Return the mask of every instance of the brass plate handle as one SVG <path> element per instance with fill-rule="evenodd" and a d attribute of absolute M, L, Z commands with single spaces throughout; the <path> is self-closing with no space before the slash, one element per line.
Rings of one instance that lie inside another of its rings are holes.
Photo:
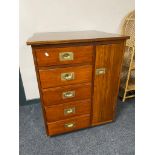
<path fill-rule="evenodd" d="M 68 98 L 72 98 L 75 97 L 75 91 L 66 91 L 68 92 L 63 92 L 62 95 L 63 100 L 64 99 Z"/>
<path fill-rule="evenodd" d="M 64 125 L 66 129 L 67 128 L 71 128 L 75 127 L 75 123 L 73 121 L 72 123 L 68 123 Z"/>
<path fill-rule="evenodd" d="M 106 70 L 105 68 L 99 68 L 97 69 L 96 70 L 96 75 L 101 75 L 105 74 Z"/>
<path fill-rule="evenodd" d="M 72 52 L 62 52 L 60 53 L 59 54 L 59 60 L 61 61 L 74 60 L 74 53 Z"/>
<path fill-rule="evenodd" d="M 61 80 L 64 81 L 69 80 L 73 80 L 74 78 L 74 72 L 71 72 L 67 73 L 61 73 Z"/>
<path fill-rule="evenodd" d="M 64 115 L 72 114 L 75 113 L 75 107 L 71 107 L 73 108 L 64 109 Z"/>

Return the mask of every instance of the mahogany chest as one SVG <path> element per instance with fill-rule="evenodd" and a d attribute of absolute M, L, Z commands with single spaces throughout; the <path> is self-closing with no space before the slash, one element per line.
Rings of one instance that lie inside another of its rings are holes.
<path fill-rule="evenodd" d="M 47 135 L 54 135 L 94 126 L 114 121 L 115 117 L 116 105 L 119 86 L 121 68 L 126 39 L 130 37 L 115 34 L 111 34 L 97 31 L 79 31 L 77 32 L 64 32 L 42 33 L 35 34 L 27 41 L 27 45 L 31 45 L 34 61 L 38 84 L 40 95 L 43 114 L 46 131 Z"/>

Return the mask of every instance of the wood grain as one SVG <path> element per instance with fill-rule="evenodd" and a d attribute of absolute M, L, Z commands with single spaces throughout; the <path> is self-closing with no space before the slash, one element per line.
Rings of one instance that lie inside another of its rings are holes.
<path fill-rule="evenodd" d="M 50 47 L 44 46 L 39 47 L 41 48 L 35 48 L 36 53 L 36 57 L 37 63 L 39 67 L 42 66 L 63 65 L 61 64 L 73 64 L 86 63 L 90 63 L 92 62 L 93 50 L 93 46 L 87 46 L 65 47 L 53 48 L 49 46 Z M 73 60 L 69 60 L 61 61 L 59 58 L 59 54 L 62 52 L 72 52 L 74 56 L 73 55 Z M 47 53 L 48 53 L 48 56 L 44 55 Z"/>
<path fill-rule="evenodd" d="M 77 101 L 71 102 L 66 103 L 53 106 L 49 107 L 45 107 L 45 111 L 47 120 L 47 122 L 51 122 L 65 119 L 70 118 L 72 117 L 86 114 L 90 114 L 90 109 L 91 107 L 90 100 L 81 100 Z M 64 114 L 64 109 L 74 108 L 76 112 L 68 114 Z"/>
<path fill-rule="evenodd" d="M 39 73 L 39 69 L 37 65 L 37 62 L 35 61 L 36 59 L 35 60 L 36 56 L 36 53 L 33 47 L 32 46 L 32 51 L 34 63 L 35 69 L 37 80 L 39 92 L 41 102 L 41 106 L 42 112 L 44 123 L 46 133 L 48 136 L 47 122 L 46 124 L 47 121 L 45 115 L 45 111 L 43 103 L 43 99 L 41 91 L 42 90 L 41 87 L 40 78 Z"/>
<path fill-rule="evenodd" d="M 91 83 L 83 83 L 85 84 L 81 84 L 71 85 L 59 87 L 47 89 L 43 89 L 42 92 L 43 99 L 43 103 L 45 106 L 49 106 L 53 105 L 60 104 L 64 103 L 78 100 L 82 100 L 91 98 L 91 90 L 92 88 Z M 67 98 L 65 99 L 62 97 L 62 93 L 68 91 L 75 91 L 75 96 L 71 98 Z"/>
<path fill-rule="evenodd" d="M 39 70 L 40 79 L 41 83 L 41 87 L 43 88 L 47 88 L 61 86 L 75 84 L 80 83 L 91 82 L 92 78 L 92 66 L 90 65 L 84 65 L 86 66 L 70 67 L 64 68 L 60 68 L 44 70 Z M 74 72 L 75 76 L 76 77 L 72 80 L 66 81 L 61 80 L 61 73 L 68 73 L 70 72 Z"/>
<path fill-rule="evenodd" d="M 92 123 L 93 125 L 104 122 L 112 121 L 114 115 L 118 92 L 120 76 L 121 67 L 123 54 L 124 48 L 124 43 L 123 41 L 122 44 L 120 44 L 102 45 L 96 46 L 96 60 L 95 69 L 100 68 L 106 68 L 106 70 L 105 74 L 99 75 L 94 75 L 94 88 L 93 107 L 93 116 Z"/>
<path fill-rule="evenodd" d="M 102 32 L 94 31 L 81 31 L 77 32 L 60 32 L 35 34 L 34 36 L 27 41 L 27 44 L 32 46 L 33 51 L 33 55 L 36 72 L 41 100 L 42 104 L 42 108 L 44 119 L 46 131 L 47 135 L 54 135 L 58 134 L 72 131 L 88 127 L 102 124 L 110 122 L 114 120 L 119 83 L 122 60 L 123 60 L 123 53 L 125 45 L 125 40 L 130 37 L 115 34 L 111 34 Z M 62 63 L 59 59 L 59 52 L 74 52 L 74 60 L 68 60 Z M 75 72 L 75 80 L 63 81 L 61 79 L 61 73 L 67 73 L 70 72 Z M 62 93 L 68 91 L 75 91 L 75 97 L 66 99 L 62 98 Z M 105 74 L 101 75 L 96 75 L 95 70 L 99 68 L 103 68 L 107 68 Z M 75 107 L 75 113 L 64 115 L 64 109 Z M 74 122 L 75 126 L 70 126 L 70 128 L 66 128 L 66 124 Z M 44 57 L 46 51 L 49 55 Z"/>
<path fill-rule="evenodd" d="M 81 116 L 75 117 L 65 120 L 55 122 L 49 123 L 47 123 L 48 129 L 48 135 L 54 135 L 62 133 L 64 133 L 80 129 L 85 128 L 90 126 L 90 115 L 83 115 Z M 69 124 L 67 123 L 75 123 L 75 126 L 71 128 L 67 128 L 66 129 L 65 124 Z"/>
<path fill-rule="evenodd" d="M 120 40 L 124 40 L 129 38 L 129 36 L 120 35 L 118 34 L 114 34 L 98 31 L 91 30 L 89 31 L 82 31 L 64 32 L 53 32 L 37 33 L 33 35 L 29 40 L 28 38 L 27 45 L 45 45 L 49 44 L 54 45 L 54 44 L 73 43 L 80 43 L 91 42 L 89 43 L 103 41 Z"/>

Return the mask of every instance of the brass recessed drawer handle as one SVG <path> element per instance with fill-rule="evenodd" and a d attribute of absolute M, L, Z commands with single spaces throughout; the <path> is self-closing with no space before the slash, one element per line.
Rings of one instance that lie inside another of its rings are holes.
<path fill-rule="evenodd" d="M 96 70 L 96 75 L 101 75 L 105 74 L 106 70 L 106 68 L 99 68 L 97 69 Z"/>
<path fill-rule="evenodd" d="M 62 52 L 60 53 L 59 54 L 59 60 L 61 61 L 74 60 L 74 53 L 72 52 Z"/>
<path fill-rule="evenodd" d="M 75 113 L 75 107 L 72 108 L 64 109 L 64 115 L 72 114 Z"/>
<path fill-rule="evenodd" d="M 67 73 L 61 73 L 61 79 L 62 81 L 69 80 L 73 80 L 74 78 L 74 72 L 71 72 Z"/>
<path fill-rule="evenodd" d="M 68 98 L 72 98 L 75 97 L 75 91 L 66 91 L 68 92 L 63 92 L 62 95 L 63 100 L 64 99 Z"/>
<path fill-rule="evenodd" d="M 64 125 L 66 128 L 71 128 L 75 127 L 75 123 L 73 121 L 72 123 L 68 123 Z"/>

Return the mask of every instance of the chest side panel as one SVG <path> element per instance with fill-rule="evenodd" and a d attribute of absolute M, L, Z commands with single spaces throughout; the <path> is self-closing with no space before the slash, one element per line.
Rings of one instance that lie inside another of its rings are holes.
<path fill-rule="evenodd" d="M 94 83 L 94 87 L 93 106 L 93 113 L 92 124 L 95 125 L 112 121 L 114 116 L 115 110 L 115 106 L 117 99 L 118 92 L 119 86 L 120 74 L 123 56 L 124 50 L 124 42 L 118 44 L 100 45 L 96 46 L 96 57 L 95 66 Z M 100 73 L 97 72 L 97 69 L 101 69 Z"/>

